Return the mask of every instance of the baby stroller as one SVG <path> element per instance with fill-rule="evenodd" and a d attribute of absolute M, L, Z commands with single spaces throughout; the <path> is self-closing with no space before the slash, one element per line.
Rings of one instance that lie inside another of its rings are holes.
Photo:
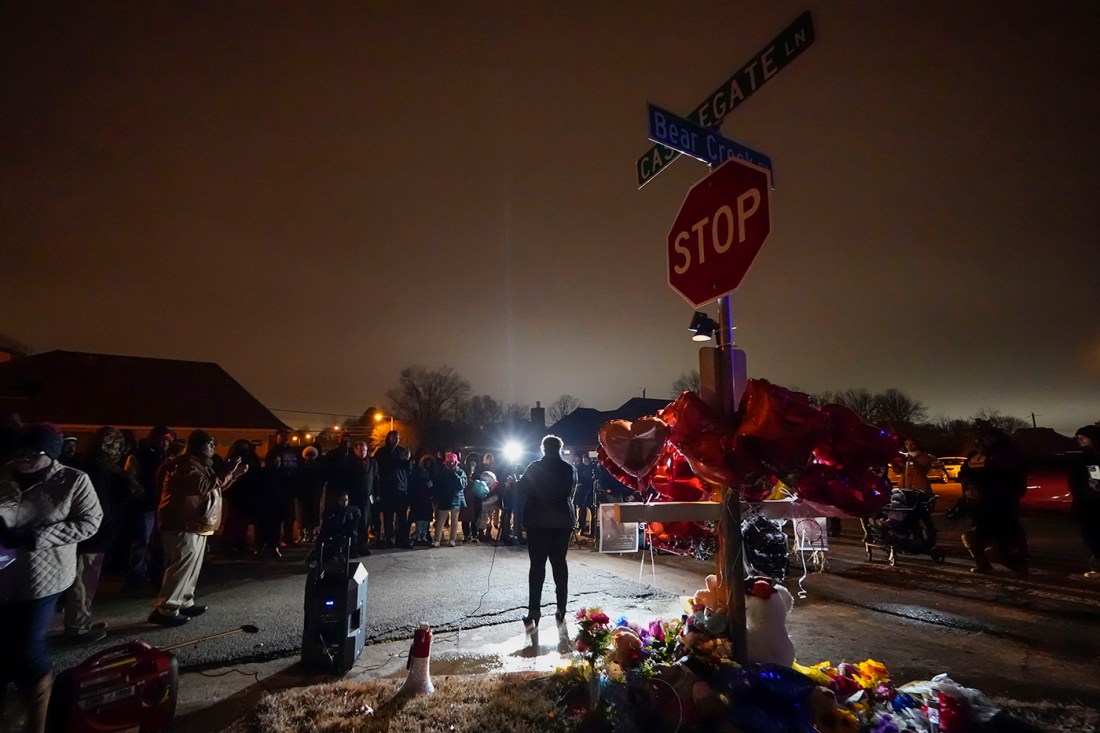
<path fill-rule="evenodd" d="M 888 551 L 888 561 L 891 566 L 896 565 L 896 554 L 919 555 L 928 554 L 934 563 L 939 564 L 945 562 L 945 555 L 937 546 L 937 534 L 932 515 L 938 497 L 932 493 L 903 489 L 893 489 L 889 503 L 878 512 L 862 520 L 865 535 L 864 542 L 868 561 L 873 560 L 873 549 Z"/>

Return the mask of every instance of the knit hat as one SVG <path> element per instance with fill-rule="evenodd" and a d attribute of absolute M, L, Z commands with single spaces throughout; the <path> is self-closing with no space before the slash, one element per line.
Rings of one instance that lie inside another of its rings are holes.
<path fill-rule="evenodd" d="M 204 446 L 209 443 L 216 443 L 214 437 L 209 433 L 201 429 L 195 429 L 189 436 L 187 441 L 186 450 L 187 454 L 199 454 Z"/>
<path fill-rule="evenodd" d="M 1075 436 L 1083 435 L 1091 440 L 1095 448 L 1100 448 L 1100 426 L 1091 424 L 1081 427 L 1076 431 Z"/>
<path fill-rule="evenodd" d="M 148 435 L 148 439 L 151 441 L 155 441 L 166 435 L 173 439 L 176 437 L 176 433 L 169 427 L 163 425 L 159 425 L 151 428 Z"/>
<path fill-rule="evenodd" d="M 57 460 L 61 454 L 63 438 L 62 434 L 54 425 L 47 423 L 25 425 L 21 430 L 18 443 L 18 449 L 38 453 L 43 453 L 53 460 Z"/>

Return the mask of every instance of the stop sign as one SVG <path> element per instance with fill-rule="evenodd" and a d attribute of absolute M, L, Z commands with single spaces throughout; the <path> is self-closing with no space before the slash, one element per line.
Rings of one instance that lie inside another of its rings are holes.
<path fill-rule="evenodd" d="M 695 307 L 700 307 L 736 289 L 770 232 L 769 188 L 770 176 L 768 170 L 735 158 L 731 158 L 690 189 L 668 236 L 668 284 Z"/>

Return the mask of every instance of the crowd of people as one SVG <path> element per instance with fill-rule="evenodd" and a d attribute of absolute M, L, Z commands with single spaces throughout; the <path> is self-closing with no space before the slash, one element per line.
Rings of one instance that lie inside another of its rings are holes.
<path fill-rule="evenodd" d="M 199 428 L 180 441 L 171 428 L 156 426 L 136 446 L 123 431 L 107 425 L 95 432 L 85 455 L 77 453 L 77 442 L 50 424 L 4 425 L 0 431 L 0 621 L 6 633 L 0 638 L 0 700 L 5 700 L 7 684 L 14 682 L 28 710 L 28 730 L 43 731 L 52 682 L 51 665 L 46 639 L 56 612 L 64 613 L 64 639 L 75 644 L 104 639 L 107 625 L 93 621 L 92 606 L 104 568 L 115 567 L 135 586 L 155 581 L 158 591 L 148 622 L 164 626 L 180 626 L 208 610 L 194 597 L 210 537 L 222 529 L 222 550 L 231 554 L 251 548 L 255 553 L 280 559 L 280 547 L 301 543 L 346 542 L 349 554 L 370 555 L 370 547 L 454 546 L 463 543 L 491 542 L 529 545 L 533 607 L 537 609 L 547 560 L 553 567 L 560 618 L 568 592 L 564 555 L 577 520 L 590 521 L 590 508 L 575 505 L 576 498 L 592 502 L 594 474 L 586 459 L 579 472 L 560 458 L 561 441 L 551 436 L 544 441 L 544 457 L 525 472 L 518 466 L 498 470 L 491 453 L 469 454 L 463 463 L 456 452 L 423 453 L 414 460 L 394 430 L 372 454 L 366 442 L 344 437 L 339 446 L 323 454 L 318 446 L 291 447 L 288 431 L 279 430 L 262 461 L 249 440 L 237 440 L 222 458 L 213 435 Z"/>
<path fill-rule="evenodd" d="M 263 558 L 281 559 L 283 547 L 303 543 L 345 543 L 348 556 L 370 556 L 372 547 L 416 548 L 487 542 L 526 545 L 531 561 L 529 607 L 524 623 L 529 633 L 537 631 L 546 563 L 550 562 L 556 587 L 557 621 L 564 619 L 568 579 L 565 557 L 572 533 L 595 535 L 598 504 L 637 498 L 585 455 L 565 462 L 560 439 L 549 435 L 542 442 L 543 457 L 526 467 L 499 464 L 491 453 L 420 452 L 414 457 L 393 430 L 373 453 L 366 442 L 345 434 L 337 447 L 324 453 L 319 445 L 291 446 L 289 431 L 279 430 L 262 460 L 251 440 L 236 440 L 222 458 L 214 436 L 200 428 L 181 440 L 170 427 L 155 426 L 141 442 L 109 425 L 96 430 L 84 455 L 77 451 L 77 441 L 48 424 L 0 425 L 0 622 L 0 692 L 14 681 L 30 712 L 30 730 L 42 730 L 52 680 L 46 638 L 56 612 L 63 612 L 65 639 L 78 644 L 104 638 L 105 624 L 93 621 L 92 607 L 102 572 L 111 568 L 139 587 L 154 583 L 158 591 L 148 622 L 166 626 L 180 626 L 208 610 L 194 598 L 209 538 L 221 529 L 221 549 L 229 555 L 247 552 Z M 984 423 L 960 472 L 964 495 L 950 513 L 971 519 L 962 541 L 974 560 L 974 572 L 988 573 L 997 562 L 1022 575 L 1028 572 L 1028 552 L 1018 507 L 1026 488 L 1024 457 L 1004 432 Z M 1086 577 L 1100 580 L 1100 427 L 1089 424 L 1075 433 L 1082 452 L 1069 474 L 1075 512 L 1091 554 Z M 931 492 L 926 475 L 930 459 L 915 440 L 907 440 L 901 485 L 917 492 Z"/>

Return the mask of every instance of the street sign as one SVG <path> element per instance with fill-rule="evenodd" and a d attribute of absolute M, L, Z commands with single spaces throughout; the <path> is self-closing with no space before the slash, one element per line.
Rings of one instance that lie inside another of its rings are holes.
<path fill-rule="evenodd" d="M 777 73 L 791 62 L 813 43 L 815 35 L 810 11 L 806 11 L 793 22 L 692 111 L 687 118 L 705 128 L 718 127 L 728 114 Z M 655 145 L 635 162 L 639 189 L 643 186 L 681 154 L 663 145 Z"/>
<path fill-rule="evenodd" d="M 732 157 L 747 161 L 768 170 L 772 175 L 772 184 L 774 188 L 774 173 L 770 157 L 738 142 L 723 137 L 715 130 L 707 129 L 650 104 L 648 108 L 649 128 L 649 139 L 713 166 L 717 166 Z"/>
<path fill-rule="evenodd" d="M 733 291 L 737 288 L 770 232 L 769 175 L 767 170 L 736 158 L 730 158 L 707 177 L 690 189 L 668 236 L 668 281 L 670 286 L 697 308 Z"/>

